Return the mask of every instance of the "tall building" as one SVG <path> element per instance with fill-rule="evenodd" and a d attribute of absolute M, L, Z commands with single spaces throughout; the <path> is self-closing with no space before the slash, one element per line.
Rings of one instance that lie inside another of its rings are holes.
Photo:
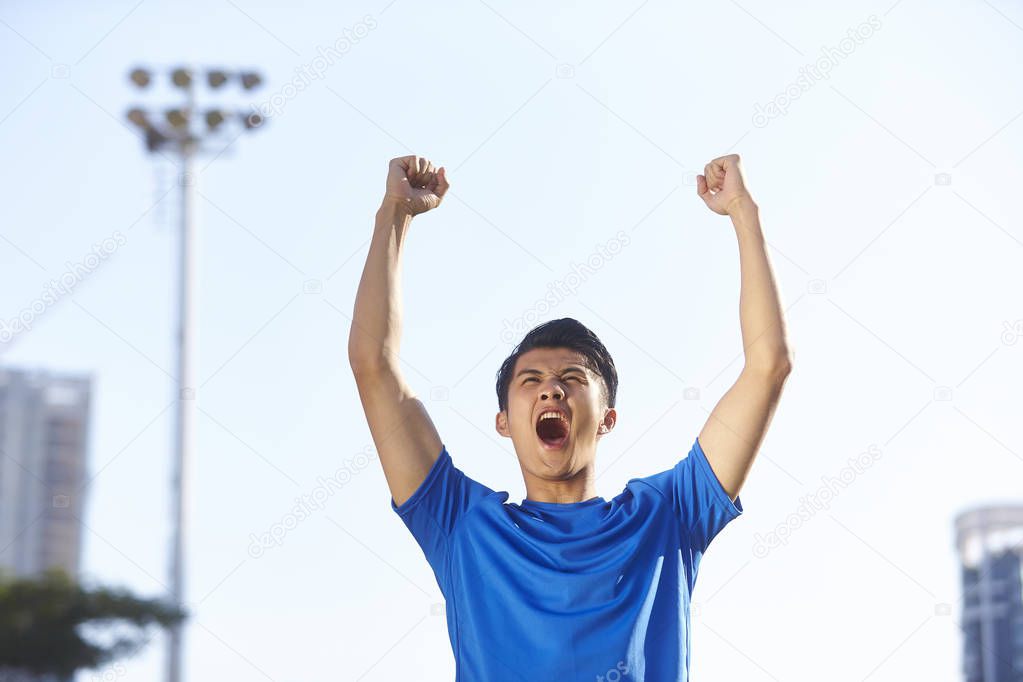
<path fill-rule="evenodd" d="M 62 568 L 72 577 L 77 577 L 81 550 L 81 519 L 83 511 L 91 388 L 91 377 L 59 375 L 43 371 L 26 371 L 0 367 L 0 570 L 19 576 L 30 576 L 52 567 Z"/>
<path fill-rule="evenodd" d="M 962 578 L 963 679 L 967 682 L 1023 682 L 1023 505 L 1002 505 L 972 509 L 956 517 L 956 542 L 961 562 Z"/>

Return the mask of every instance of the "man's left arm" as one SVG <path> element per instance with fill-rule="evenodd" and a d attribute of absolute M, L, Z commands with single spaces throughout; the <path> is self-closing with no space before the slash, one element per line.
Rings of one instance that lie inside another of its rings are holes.
<path fill-rule="evenodd" d="M 705 166 L 705 175 L 697 175 L 697 194 L 713 212 L 731 217 L 738 241 L 741 273 L 740 318 L 745 364 L 738 378 L 713 409 L 698 437 L 700 445 L 713 471 L 729 497 L 734 501 L 742 488 L 774 413 L 792 363 L 786 337 L 783 313 L 766 248 L 757 205 L 747 189 L 739 156 L 732 154 L 715 159 Z"/>

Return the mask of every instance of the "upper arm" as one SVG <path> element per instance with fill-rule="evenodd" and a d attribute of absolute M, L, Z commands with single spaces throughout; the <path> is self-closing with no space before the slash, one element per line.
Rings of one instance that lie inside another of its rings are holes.
<path fill-rule="evenodd" d="M 386 367 L 375 367 L 371 369 L 353 369 L 362 405 L 394 503 L 399 506 L 408 499 L 425 479 L 442 450 L 442 441 L 422 402 L 414 394 L 397 369 Z"/>
<path fill-rule="evenodd" d="M 728 495 L 733 500 L 737 497 L 751 468 L 779 400 L 787 372 L 770 372 L 746 366 L 734 384 L 723 396 L 712 411 L 698 437 L 709 464 Z"/>

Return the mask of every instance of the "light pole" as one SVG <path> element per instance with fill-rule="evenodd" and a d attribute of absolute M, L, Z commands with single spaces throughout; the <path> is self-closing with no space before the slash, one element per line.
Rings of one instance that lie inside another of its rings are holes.
<path fill-rule="evenodd" d="M 202 121 L 196 122 L 200 113 L 196 105 L 195 81 L 199 70 L 189 67 L 178 67 L 170 71 L 170 83 L 185 96 L 184 106 L 162 110 L 163 121 L 141 108 L 131 108 L 126 117 L 144 132 L 147 152 L 162 153 L 165 149 L 180 158 L 181 216 L 179 248 L 179 287 L 177 339 L 178 350 L 177 367 L 176 415 L 172 477 L 172 529 L 169 577 L 170 597 L 176 605 L 184 606 L 184 565 L 188 482 L 195 437 L 196 381 L 194 355 L 197 340 L 196 305 L 197 286 L 195 260 L 197 241 L 195 199 L 198 177 L 194 170 L 196 156 L 208 150 L 203 144 L 208 139 L 222 137 L 227 122 L 233 120 L 250 132 L 260 126 L 264 119 L 256 112 L 232 112 L 213 107 L 202 112 Z M 166 682 L 180 682 L 182 677 L 183 623 L 168 627 Z M 205 70 L 206 84 L 214 91 L 236 79 L 246 91 L 256 88 L 263 82 L 259 74 L 250 71 L 235 73 L 222 70 Z M 136 68 L 130 72 L 130 80 L 141 89 L 147 89 L 152 83 L 152 74 L 144 68 Z"/>

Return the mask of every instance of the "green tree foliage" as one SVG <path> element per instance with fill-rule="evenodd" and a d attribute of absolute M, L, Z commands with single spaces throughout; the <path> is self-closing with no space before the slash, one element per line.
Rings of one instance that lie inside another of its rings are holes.
<path fill-rule="evenodd" d="M 137 652 L 152 637 L 146 635 L 147 627 L 155 624 L 163 627 L 180 622 L 187 613 L 166 601 L 139 599 L 126 591 L 103 588 L 89 589 L 73 581 L 61 569 L 54 569 L 34 578 L 16 578 L 0 575 L 0 677 L 7 671 L 68 676 L 80 669 L 97 668 Z"/>

